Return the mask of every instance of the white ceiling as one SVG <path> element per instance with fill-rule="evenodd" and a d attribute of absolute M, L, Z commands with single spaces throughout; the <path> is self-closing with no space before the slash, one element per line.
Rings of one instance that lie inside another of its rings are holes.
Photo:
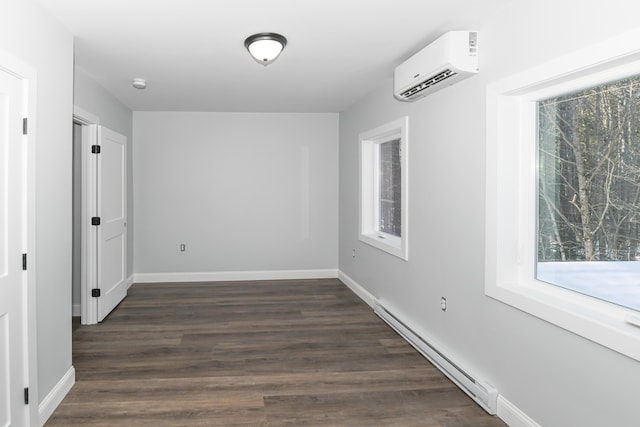
<path fill-rule="evenodd" d="M 75 37 L 75 64 L 133 111 L 170 111 L 339 112 L 379 85 L 385 79 L 391 77 L 396 66 L 441 34 L 454 29 L 478 29 L 497 7 L 509 0 L 377 0 L 39 0 Z M 256 32 L 279 32 L 287 37 L 288 45 L 278 60 L 266 68 L 253 61 L 243 46 L 245 38 Z M 133 77 L 147 78 L 149 88 L 141 91 L 131 87 Z"/>

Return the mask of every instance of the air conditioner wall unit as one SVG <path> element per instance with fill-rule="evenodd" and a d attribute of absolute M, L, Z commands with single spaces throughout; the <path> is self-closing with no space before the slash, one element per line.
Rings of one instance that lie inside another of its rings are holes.
<path fill-rule="evenodd" d="M 403 101 L 415 101 L 452 84 L 478 73 L 478 31 L 451 31 L 446 33 L 401 64 L 394 71 L 394 94 L 397 99 Z"/>

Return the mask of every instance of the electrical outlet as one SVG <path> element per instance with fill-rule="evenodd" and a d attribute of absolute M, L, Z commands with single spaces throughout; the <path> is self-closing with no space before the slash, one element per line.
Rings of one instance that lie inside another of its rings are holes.
<path fill-rule="evenodd" d="M 352 258 L 356 258 L 356 251 L 354 248 L 352 251 Z"/>
<path fill-rule="evenodd" d="M 180 251 L 182 252 L 186 251 L 186 246 L 183 242 L 181 245 L 180 243 Z"/>
<path fill-rule="evenodd" d="M 447 310 L 447 302 L 445 297 L 441 297 L 440 305 L 441 309 L 443 312 Z"/>

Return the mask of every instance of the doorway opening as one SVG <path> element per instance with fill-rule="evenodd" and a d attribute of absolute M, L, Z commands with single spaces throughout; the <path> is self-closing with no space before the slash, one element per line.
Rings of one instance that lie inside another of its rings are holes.
<path fill-rule="evenodd" d="M 126 295 L 128 289 L 126 251 L 127 247 L 126 212 L 126 166 L 127 138 L 99 124 L 99 118 L 74 106 L 73 137 L 73 270 L 72 315 L 75 319 L 74 325 L 89 325 L 101 322 Z"/>
<path fill-rule="evenodd" d="M 72 161 L 73 165 L 72 192 L 72 250 L 73 254 L 72 259 L 72 302 L 73 330 L 77 329 L 81 322 L 81 308 L 82 264 L 81 260 L 82 234 L 81 225 L 82 217 L 81 213 L 82 197 L 82 128 L 83 124 L 75 120 L 73 121 L 73 157 Z"/>

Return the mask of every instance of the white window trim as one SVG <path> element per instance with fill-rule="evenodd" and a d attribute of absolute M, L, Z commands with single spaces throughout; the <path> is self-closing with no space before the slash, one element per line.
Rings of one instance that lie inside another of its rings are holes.
<path fill-rule="evenodd" d="M 489 85 L 487 89 L 486 232 L 485 291 L 487 295 L 600 344 L 636 360 L 640 361 L 640 316 L 638 312 L 535 280 L 536 240 L 536 139 L 537 127 L 536 102 L 553 96 L 640 73 L 640 29 L 630 32 Z"/>
<path fill-rule="evenodd" d="M 363 242 L 404 260 L 408 260 L 408 138 L 408 115 L 368 131 L 359 134 L 360 162 L 359 208 L 360 214 L 359 240 Z M 377 170 L 379 162 L 379 144 L 391 141 L 400 137 L 401 165 L 401 237 L 379 231 L 379 209 L 375 201 L 379 199 L 377 180 Z"/>

